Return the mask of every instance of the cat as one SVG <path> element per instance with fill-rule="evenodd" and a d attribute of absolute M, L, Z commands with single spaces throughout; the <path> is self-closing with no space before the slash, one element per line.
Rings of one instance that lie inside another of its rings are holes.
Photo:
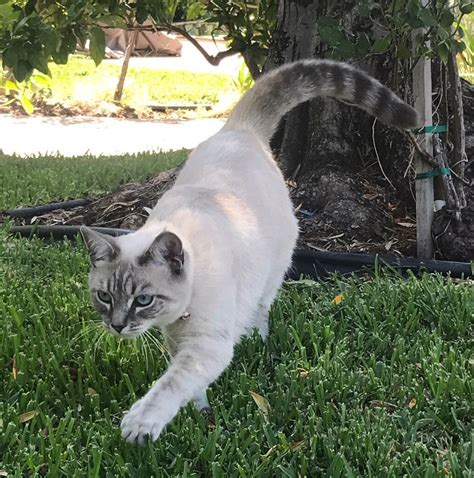
<path fill-rule="evenodd" d="M 142 443 L 148 439 L 155 440 L 181 407 L 191 400 L 201 409 L 209 406 L 205 391 L 232 361 L 234 345 L 255 326 L 264 339 L 268 333 L 268 314 L 290 264 L 298 233 L 298 227 L 285 181 L 269 149 L 269 142 L 282 116 L 297 105 L 317 96 L 329 96 L 352 103 L 390 125 L 403 129 L 415 128 L 418 124 L 417 112 L 375 79 L 345 63 L 326 60 L 301 60 L 278 68 L 261 77 L 236 105 L 222 129 L 192 152 L 172 188 L 162 196 L 142 227 L 131 234 L 115 238 L 100 234 L 86 227 L 80 228 L 92 262 L 89 281 L 92 300 L 108 331 L 123 338 L 137 337 L 151 327 L 160 327 L 167 341 L 172 359 L 167 370 L 143 397 L 132 406 L 121 422 L 122 435 L 127 441 Z"/>

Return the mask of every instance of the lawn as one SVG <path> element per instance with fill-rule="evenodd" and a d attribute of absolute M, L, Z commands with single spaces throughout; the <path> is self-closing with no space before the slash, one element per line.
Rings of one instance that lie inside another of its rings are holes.
<path fill-rule="evenodd" d="M 123 103 L 138 106 L 143 106 L 150 103 L 171 104 L 215 104 L 225 95 L 234 91 L 232 78 L 224 74 L 210 73 L 197 73 L 186 71 L 172 71 L 148 69 L 143 67 L 137 68 L 131 66 L 128 72 L 124 90 Z M 84 103 L 92 103 L 100 101 L 112 101 L 121 68 L 116 64 L 112 64 L 104 60 L 97 69 L 92 59 L 88 57 L 75 55 L 71 57 L 67 65 L 50 65 L 52 76 L 50 86 L 53 101 L 66 102 L 76 101 Z"/>
<path fill-rule="evenodd" d="M 238 345 L 233 363 L 208 392 L 213 413 L 203 416 L 188 404 L 157 441 L 142 448 L 128 445 L 121 439 L 118 427 L 124 412 L 164 370 L 167 358 L 156 344 L 140 341 L 121 341 L 101 333 L 97 316 L 89 302 L 87 287 L 88 262 L 84 248 L 66 242 L 48 246 L 41 241 L 10 238 L 7 225 L 0 227 L 0 384 L 0 476 L 128 477 L 359 477 L 469 477 L 474 473 L 473 388 L 474 358 L 472 344 L 474 301 L 472 284 L 431 276 L 402 279 L 393 274 L 377 274 L 371 279 L 333 279 L 324 283 L 305 281 L 286 284 L 273 308 L 269 340 L 264 344 L 256 333 Z M 2 183 L 16 200 L 1 200 L 11 206 L 61 198 L 61 185 L 56 181 L 72 182 L 67 195 L 75 198 L 93 187 L 105 191 L 126 180 L 141 178 L 145 172 L 134 163 L 152 159 L 124 158 L 111 174 L 114 159 L 50 160 L 43 158 L 43 169 L 50 168 L 48 175 L 31 174 L 30 184 L 23 177 L 30 168 L 15 172 L 18 160 L 1 163 Z M 260 409 L 250 392 L 261 394 Z M 167 164 L 155 155 L 157 169 Z"/>
<path fill-rule="evenodd" d="M 0 210 L 10 208 L 39 204 L 64 199 L 68 199 L 86 196 L 96 196 L 103 193 L 113 191 L 119 184 L 134 180 L 141 180 L 177 165 L 186 157 L 185 151 L 162 153 L 144 153 L 137 155 L 128 155 L 108 157 L 94 157 L 90 156 L 73 158 L 53 157 L 20 158 L 0 155 Z"/>

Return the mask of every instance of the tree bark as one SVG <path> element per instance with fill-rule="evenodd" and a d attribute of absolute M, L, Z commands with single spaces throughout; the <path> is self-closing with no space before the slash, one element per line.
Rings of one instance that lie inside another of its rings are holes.
<path fill-rule="evenodd" d="M 394 214 L 386 205 L 390 201 L 396 202 L 402 197 L 405 205 L 413 209 L 414 203 L 410 182 L 402 177 L 408 164 L 409 150 L 407 143 L 402 135 L 383 126 L 366 113 L 330 98 L 318 98 L 296 108 L 286 116 L 271 143 L 285 176 L 294 181 L 293 198 L 295 204 L 314 214 L 312 218 L 302 220 L 301 242 L 311 244 L 311 236 L 344 234 L 346 241 L 390 240 L 394 225 Z M 363 32 L 374 40 L 384 35 L 369 19 L 358 16 L 358 4 L 355 0 L 331 1 L 280 0 L 277 21 L 269 56 L 264 69 L 268 71 L 282 64 L 304 58 L 328 58 L 327 46 L 320 41 L 318 19 L 324 16 L 338 19 L 341 27 L 350 37 Z M 400 82 L 401 72 L 393 58 L 384 54 L 350 61 L 392 88 Z M 409 92 L 407 87 L 401 95 L 406 97 Z M 382 197 L 374 200 L 374 194 Z"/>
<path fill-rule="evenodd" d="M 120 74 L 118 83 L 114 95 L 114 102 L 120 102 L 122 98 L 124 85 L 126 77 L 128 70 L 129 62 L 132 54 L 135 47 L 136 41 L 138 34 L 138 30 L 133 30 L 130 35 L 127 47 L 125 53 L 123 62 Z"/>

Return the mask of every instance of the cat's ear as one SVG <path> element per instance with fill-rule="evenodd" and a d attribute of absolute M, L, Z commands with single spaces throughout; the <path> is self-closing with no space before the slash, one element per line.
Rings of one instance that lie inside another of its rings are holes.
<path fill-rule="evenodd" d="M 101 261 L 112 262 L 119 254 L 120 250 L 114 238 L 110 236 L 99 233 L 82 225 L 80 232 L 89 253 L 92 266 L 96 266 L 97 263 Z"/>
<path fill-rule="evenodd" d="M 178 236 L 173 233 L 167 231 L 158 235 L 150 246 L 139 259 L 139 264 L 143 265 L 154 261 L 159 262 L 166 262 L 173 273 L 178 274 L 181 272 L 184 264 L 184 253 L 182 243 Z"/>

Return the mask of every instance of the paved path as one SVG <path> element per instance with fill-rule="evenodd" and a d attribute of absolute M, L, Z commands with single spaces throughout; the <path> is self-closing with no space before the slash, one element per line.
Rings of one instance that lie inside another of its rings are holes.
<path fill-rule="evenodd" d="M 16 117 L 8 115 L 0 115 L 0 150 L 5 154 L 14 154 L 22 156 L 56 154 L 67 156 L 94 155 L 109 155 L 150 151 L 162 151 L 192 148 L 218 131 L 225 122 L 219 119 L 185 120 L 173 122 L 162 122 L 146 120 L 131 120 L 108 118 L 74 117 L 67 118 L 53 117 Z"/>

